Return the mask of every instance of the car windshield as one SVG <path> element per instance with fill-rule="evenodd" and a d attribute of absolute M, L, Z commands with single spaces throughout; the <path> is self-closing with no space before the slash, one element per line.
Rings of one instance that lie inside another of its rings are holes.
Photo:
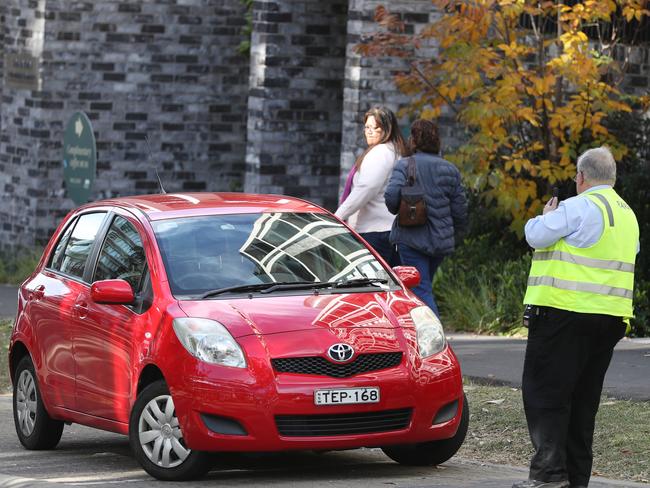
<path fill-rule="evenodd" d="M 358 287 L 385 289 L 397 285 L 389 274 L 366 247 L 338 221 L 329 215 L 314 213 L 258 213 L 250 214 L 219 215 L 181 218 L 153 222 L 153 226 L 166 268 L 172 293 L 178 297 L 194 297 L 228 295 L 234 293 L 248 293 L 265 289 L 264 284 L 269 284 L 267 291 L 288 290 L 297 294 L 299 289 L 310 290 L 310 283 L 336 282 L 341 283 L 358 280 Z M 332 287 L 331 292 L 350 292 L 350 286 Z M 321 285 L 319 292 L 325 291 Z"/>

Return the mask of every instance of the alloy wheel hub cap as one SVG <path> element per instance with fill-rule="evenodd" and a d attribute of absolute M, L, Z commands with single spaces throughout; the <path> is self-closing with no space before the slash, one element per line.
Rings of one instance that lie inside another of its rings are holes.
<path fill-rule="evenodd" d="M 37 402 L 36 388 L 34 379 L 31 373 L 27 370 L 23 370 L 18 379 L 16 387 L 16 398 L 15 396 L 17 418 L 18 424 L 21 431 L 25 436 L 30 436 L 34 430 L 35 426 Z"/>
<path fill-rule="evenodd" d="M 143 452 L 150 461 L 156 465 L 165 468 L 173 468 L 182 464 L 190 454 L 191 450 L 185 446 L 182 434 L 171 395 L 160 395 L 149 401 L 141 413 L 138 424 L 138 431 L 140 446 Z"/>

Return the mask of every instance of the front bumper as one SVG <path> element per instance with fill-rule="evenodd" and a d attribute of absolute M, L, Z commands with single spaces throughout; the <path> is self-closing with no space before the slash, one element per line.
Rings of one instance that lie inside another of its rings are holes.
<path fill-rule="evenodd" d="M 178 363 L 179 368 L 167 377 L 186 444 L 192 449 L 206 451 L 272 451 L 302 449 L 327 450 L 415 443 L 453 437 L 458 428 L 463 405 L 462 378 L 458 362 L 452 350 L 447 346 L 443 351 L 423 361 L 415 352 L 412 339 L 407 338 L 408 346 L 399 366 L 344 378 L 274 372 L 268 359 L 268 351 L 257 336 L 249 336 L 238 341 L 247 353 L 248 369 L 228 368 L 205 364 L 186 358 Z M 380 412 L 411 411 L 403 427 L 380 432 L 327 435 L 280 435 L 275 417 L 296 418 L 303 416 L 328 416 L 330 421 L 356 414 L 374 416 Z M 381 396 L 380 403 L 328 406 L 315 406 L 314 401 L 314 390 L 318 389 L 380 387 Z M 206 425 L 206 418 L 214 417 L 240 426 L 228 434 L 218 433 Z M 456 408 L 442 423 L 433 421 L 446 408 Z"/>

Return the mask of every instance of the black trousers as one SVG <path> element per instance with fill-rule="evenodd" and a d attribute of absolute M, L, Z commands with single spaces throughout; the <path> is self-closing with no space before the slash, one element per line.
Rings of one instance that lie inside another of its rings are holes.
<path fill-rule="evenodd" d="M 522 390 L 525 413 L 532 443 L 535 450 L 530 467 L 530 478 L 547 482 L 569 480 L 572 486 L 588 486 L 593 460 L 592 445 L 596 414 L 598 410 L 604 378 L 612 357 L 614 345 L 624 336 L 625 326 L 620 317 L 597 314 L 578 313 L 547 307 L 538 307 L 538 314 L 531 317 L 523 373 Z"/>

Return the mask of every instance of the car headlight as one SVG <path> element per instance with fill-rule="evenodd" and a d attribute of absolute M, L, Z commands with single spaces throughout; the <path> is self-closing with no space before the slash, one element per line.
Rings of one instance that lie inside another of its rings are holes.
<path fill-rule="evenodd" d="M 200 360 L 209 363 L 240 368 L 246 368 L 246 361 L 242 349 L 223 325 L 216 321 L 203 318 L 175 318 L 173 322 L 173 328 L 178 339 L 188 352 Z"/>
<path fill-rule="evenodd" d="M 418 347 L 421 357 L 426 358 L 441 351 L 445 347 L 446 341 L 442 325 L 438 318 L 429 307 L 423 306 L 412 309 L 410 313 L 412 319 L 416 330 Z"/>

